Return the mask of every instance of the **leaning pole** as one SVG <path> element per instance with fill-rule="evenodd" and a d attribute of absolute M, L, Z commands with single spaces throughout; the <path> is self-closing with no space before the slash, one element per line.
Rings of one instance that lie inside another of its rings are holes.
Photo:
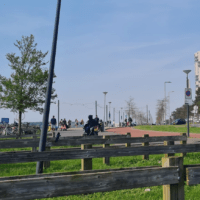
<path fill-rule="evenodd" d="M 59 20 L 60 14 L 61 0 L 57 0 L 57 6 L 55 22 L 54 29 L 52 46 L 50 62 L 49 72 L 47 89 L 46 96 L 44 111 L 43 118 L 43 123 L 40 140 L 39 145 L 39 152 L 45 151 L 46 142 L 48 126 L 49 113 L 50 107 L 51 95 L 53 79 L 54 71 L 55 59 L 56 55 L 56 51 L 58 32 Z M 43 161 L 38 161 L 40 162 L 37 162 L 36 170 L 36 174 L 43 173 Z"/>

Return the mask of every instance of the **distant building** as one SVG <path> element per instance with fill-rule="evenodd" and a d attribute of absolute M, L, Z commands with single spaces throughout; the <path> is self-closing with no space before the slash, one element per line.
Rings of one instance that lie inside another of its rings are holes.
<path fill-rule="evenodd" d="M 197 91 L 200 86 L 200 51 L 198 51 L 198 52 L 194 54 L 195 68 L 195 87 Z"/>

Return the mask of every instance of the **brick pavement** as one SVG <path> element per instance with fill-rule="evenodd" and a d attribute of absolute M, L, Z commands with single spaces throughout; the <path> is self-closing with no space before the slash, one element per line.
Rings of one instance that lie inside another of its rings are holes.
<path fill-rule="evenodd" d="M 165 132 L 157 131 L 141 130 L 129 127 L 123 127 L 121 128 L 110 128 L 105 131 L 113 132 L 117 134 L 127 134 L 125 133 L 129 132 L 131 133 L 131 137 L 143 137 L 144 134 L 149 134 L 150 137 L 155 136 L 173 136 L 180 135 L 180 133 L 174 132 Z M 189 137 L 187 143 L 196 143 L 200 142 L 200 134 L 190 133 L 190 139 Z"/>

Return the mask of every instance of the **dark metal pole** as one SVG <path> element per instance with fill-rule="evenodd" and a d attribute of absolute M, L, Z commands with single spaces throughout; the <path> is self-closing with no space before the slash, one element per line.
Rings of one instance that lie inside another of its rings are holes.
<path fill-rule="evenodd" d="M 58 129 L 59 127 L 59 99 L 58 101 Z"/>
<path fill-rule="evenodd" d="M 46 141 L 47 134 L 47 130 L 49 115 L 50 106 L 52 87 L 55 61 L 56 53 L 57 40 L 58 32 L 59 20 L 60 14 L 61 0 L 57 0 L 57 8 L 55 22 L 53 38 L 52 46 L 50 63 L 48 80 L 48 84 L 47 88 L 45 104 L 43 118 L 43 123 L 40 140 L 39 147 L 39 152 L 45 151 Z M 38 161 L 40 162 L 37 162 L 36 170 L 36 174 L 42 173 L 43 171 L 43 161 Z"/>
<path fill-rule="evenodd" d="M 189 138 L 189 104 L 187 104 L 187 135 Z"/>
<path fill-rule="evenodd" d="M 95 118 L 97 114 L 97 101 L 95 101 Z"/>
<path fill-rule="evenodd" d="M 189 104 L 187 104 L 187 135 L 189 138 Z M 187 80 L 186 84 L 187 82 L 187 88 L 189 88 L 188 77 L 188 73 L 187 75 L 186 82 Z"/>
<path fill-rule="evenodd" d="M 119 113 L 119 128 L 121 126 L 120 121 L 120 110 Z"/>

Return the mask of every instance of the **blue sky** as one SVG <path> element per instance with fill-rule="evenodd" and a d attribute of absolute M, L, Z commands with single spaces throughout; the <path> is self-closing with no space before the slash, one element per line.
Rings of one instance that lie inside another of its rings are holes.
<path fill-rule="evenodd" d="M 193 90 L 193 99 L 195 95 L 194 68 L 194 53 L 200 50 L 200 37 L 199 14 L 200 2 L 196 0 L 179 0 L 175 1 L 167 0 L 139 0 L 141 1 L 121 0 L 62 0 L 59 29 L 55 69 L 56 77 L 54 87 L 60 101 L 60 118 L 86 120 L 89 114 L 95 114 L 95 100 L 102 107 L 98 107 L 98 114 L 101 119 L 103 116 L 104 96 L 102 92 L 107 91 L 107 102 L 111 101 L 111 107 L 117 111 L 122 107 L 126 107 L 126 101 L 132 96 L 137 107 L 145 113 L 147 104 L 154 120 L 156 120 L 156 104 L 158 99 L 164 98 L 164 81 L 171 81 L 172 83 L 166 85 L 167 96 L 169 91 L 174 91 L 170 96 L 170 105 L 171 111 L 184 104 L 184 89 L 186 85 L 186 76 L 183 72 L 184 68 L 193 70 L 189 75 L 190 81 L 190 85 Z M 22 35 L 27 36 L 33 34 L 38 45 L 38 49 L 44 52 L 49 51 L 46 60 L 50 59 L 52 41 L 57 0 L 8 0 L 1 0 L 0 5 L 0 74 L 4 76 L 9 77 L 11 73 L 5 54 L 13 52 L 18 53 L 17 49 L 13 44 L 16 40 L 20 40 Z M 24 121 L 42 121 L 42 115 L 36 112 L 29 111 L 25 113 Z M 9 117 L 12 123 L 17 115 L 12 113 L 8 110 L 1 109 L 1 117 Z M 50 111 L 50 118 L 53 115 L 57 116 L 57 106 L 52 103 Z M 116 121 L 118 121 L 118 114 L 115 114 Z"/>

